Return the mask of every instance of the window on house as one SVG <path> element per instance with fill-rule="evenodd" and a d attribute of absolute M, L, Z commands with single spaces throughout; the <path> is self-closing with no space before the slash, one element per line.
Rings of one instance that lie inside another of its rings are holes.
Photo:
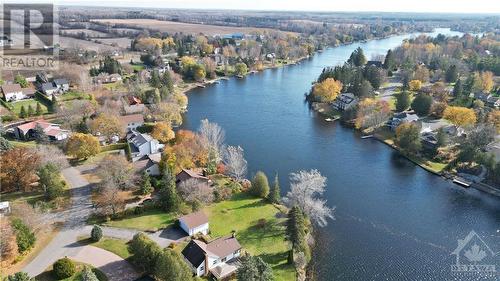
<path fill-rule="evenodd" d="M 213 262 L 213 266 L 214 265 L 218 263 L 218 260 L 214 260 Z"/>
<path fill-rule="evenodd" d="M 204 271 L 204 267 L 203 264 L 200 268 L 200 271 Z"/>
<path fill-rule="evenodd" d="M 225 256 L 221 261 L 221 262 L 225 262 L 227 259 Z"/>

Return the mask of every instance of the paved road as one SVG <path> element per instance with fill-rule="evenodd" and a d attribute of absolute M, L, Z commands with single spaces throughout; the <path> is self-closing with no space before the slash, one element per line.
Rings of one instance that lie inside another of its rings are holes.
<path fill-rule="evenodd" d="M 112 253 L 95 247 L 82 244 L 77 242 L 79 237 L 88 236 L 92 228 L 90 225 L 86 225 L 86 221 L 92 210 L 92 203 L 91 199 L 92 185 L 80 174 L 93 167 L 70 167 L 61 172 L 71 188 L 72 200 L 72 204 L 69 209 L 56 215 L 64 222 L 64 226 L 56 236 L 23 270 L 33 277 L 41 273 L 58 259 L 66 256 L 82 262 L 90 264 L 98 268 L 106 274 L 110 281 L 118 280 L 122 281 L 135 280 L 138 276 L 138 274 L 129 263 Z M 147 234 L 162 247 L 166 247 L 174 241 L 179 241 L 187 237 L 180 231 L 173 228 Z M 129 240 L 140 231 L 129 229 L 103 227 L 103 236 Z"/>

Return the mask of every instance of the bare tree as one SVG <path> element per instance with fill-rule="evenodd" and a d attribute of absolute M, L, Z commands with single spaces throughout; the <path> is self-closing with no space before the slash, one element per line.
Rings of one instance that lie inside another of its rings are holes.
<path fill-rule="evenodd" d="M 320 226 L 326 226 L 328 217 L 329 218 L 333 219 L 333 210 L 326 206 L 326 200 L 318 198 L 324 193 L 326 185 L 326 177 L 322 176 L 318 170 L 315 169 L 308 171 L 302 170 L 298 172 L 290 174 L 290 179 L 291 185 L 290 189 L 283 201 L 289 206 L 297 206 L 303 210 L 304 212 L 312 221 Z"/>
<path fill-rule="evenodd" d="M 199 180 L 191 178 L 180 183 L 178 187 L 178 191 L 183 200 L 189 202 L 199 201 L 200 202 L 206 204 L 213 202 L 214 198 L 213 191 L 208 185 L 208 184 Z"/>
<path fill-rule="evenodd" d="M 105 216 L 114 215 L 124 210 L 126 203 L 126 196 L 124 192 L 115 187 L 116 186 L 107 185 L 103 186 L 97 198 L 96 202 L 96 206 L 98 213 Z"/>
<path fill-rule="evenodd" d="M 236 146 L 229 146 L 224 149 L 223 154 L 223 158 L 226 168 L 226 174 L 238 180 L 243 180 L 247 173 L 247 162 L 244 157 L 244 150 L 240 146 L 234 147 Z"/>
<path fill-rule="evenodd" d="M 51 145 L 38 145 L 36 148 L 37 152 L 40 156 L 41 166 L 43 166 L 49 163 L 55 164 L 59 169 L 60 170 L 67 168 L 69 165 L 66 155 L 64 154 L 62 150 L 55 146 Z"/>
<path fill-rule="evenodd" d="M 101 180 L 101 186 L 105 187 L 110 186 L 122 189 L 127 189 L 133 187 L 136 181 L 136 176 L 133 165 L 129 163 L 125 157 L 121 155 L 108 155 L 100 162 L 97 168 L 98 174 Z"/>
<path fill-rule="evenodd" d="M 200 122 L 201 124 L 199 130 L 200 135 L 202 140 L 203 140 L 208 151 L 212 151 L 216 154 L 217 160 L 220 160 L 220 153 L 222 149 L 225 139 L 225 131 L 216 123 L 212 123 L 205 119 Z"/>

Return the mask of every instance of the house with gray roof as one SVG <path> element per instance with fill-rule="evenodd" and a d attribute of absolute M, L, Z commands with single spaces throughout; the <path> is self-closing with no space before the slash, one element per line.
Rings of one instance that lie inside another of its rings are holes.
<path fill-rule="evenodd" d="M 217 239 L 207 242 L 196 239 L 191 240 L 189 244 L 183 249 L 182 254 L 188 264 L 195 275 L 199 277 L 212 275 L 217 280 L 225 280 L 230 278 L 234 275 L 241 264 L 239 260 L 242 248 L 238 241 L 233 232 L 233 234 L 217 238 Z"/>
<path fill-rule="evenodd" d="M 160 142 L 149 135 L 150 134 L 140 133 L 135 130 L 131 130 L 127 135 L 127 140 L 131 150 L 131 154 L 132 162 L 136 162 L 145 156 L 158 153 L 162 151 L 165 145 L 158 143 Z"/>
<path fill-rule="evenodd" d="M 50 97 L 51 96 L 56 93 L 57 93 L 58 89 L 54 84 L 54 83 L 51 82 L 41 83 L 40 87 L 41 93 L 42 91 L 45 95 Z"/>

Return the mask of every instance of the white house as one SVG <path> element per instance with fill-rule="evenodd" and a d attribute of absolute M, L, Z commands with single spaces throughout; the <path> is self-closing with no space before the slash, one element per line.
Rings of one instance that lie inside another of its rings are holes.
<path fill-rule="evenodd" d="M 159 152 L 157 153 L 151 154 L 145 156 L 133 163 L 136 170 L 137 171 L 145 171 L 148 175 L 153 176 L 158 176 L 161 174 L 159 164 L 161 160 L 161 153 Z"/>
<path fill-rule="evenodd" d="M 162 151 L 164 145 L 159 143 L 159 141 L 153 138 L 148 134 L 142 134 L 132 129 L 127 135 L 127 140 L 129 144 L 131 149 L 131 153 L 132 161 L 135 162 L 139 160 L 145 156 L 157 153 Z"/>
<path fill-rule="evenodd" d="M 13 101 L 20 100 L 25 98 L 25 96 L 21 87 L 19 84 L 7 84 L 1 86 L 2 92 L 6 101 Z"/>
<path fill-rule="evenodd" d="M 208 218 L 203 211 L 199 211 L 184 216 L 180 218 L 179 219 L 179 224 L 182 229 L 191 236 L 192 235 L 194 235 L 198 233 L 203 233 L 201 234 L 207 235 L 209 231 L 209 223 Z"/>
<path fill-rule="evenodd" d="M 59 92 L 63 93 L 69 91 L 70 85 L 68 80 L 64 78 L 60 78 L 58 79 L 54 79 L 53 82 L 54 86 L 58 89 Z"/>
<path fill-rule="evenodd" d="M 0 36 L 0 47 L 12 46 L 13 44 L 12 40 L 8 37 L 4 35 L 2 36 Z"/>
<path fill-rule="evenodd" d="M 43 83 L 40 85 L 40 89 L 46 96 L 50 96 L 49 97 L 58 92 L 58 88 L 53 84 L 55 83 L 49 82 L 45 82 L 47 83 Z"/>
<path fill-rule="evenodd" d="M 197 277 L 212 275 L 218 280 L 228 278 L 234 275 L 240 265 L 239 258 L 241 254 L 241 247 L 234 234 L 222 237 L 221 237 L 207 243 L 203 241 L 194 239 L 186 246 L 182 252 L 184 258 L 193 272 Z"/>
<path fill-rule="evenodd" d="M 142 114 L 133 114 L 131 115 L 127 115 L 121 116 L 120 115 L 119 120 L 126 131 L 134 130 L 143 125 L 144 125 L 144 118 Z"/>

